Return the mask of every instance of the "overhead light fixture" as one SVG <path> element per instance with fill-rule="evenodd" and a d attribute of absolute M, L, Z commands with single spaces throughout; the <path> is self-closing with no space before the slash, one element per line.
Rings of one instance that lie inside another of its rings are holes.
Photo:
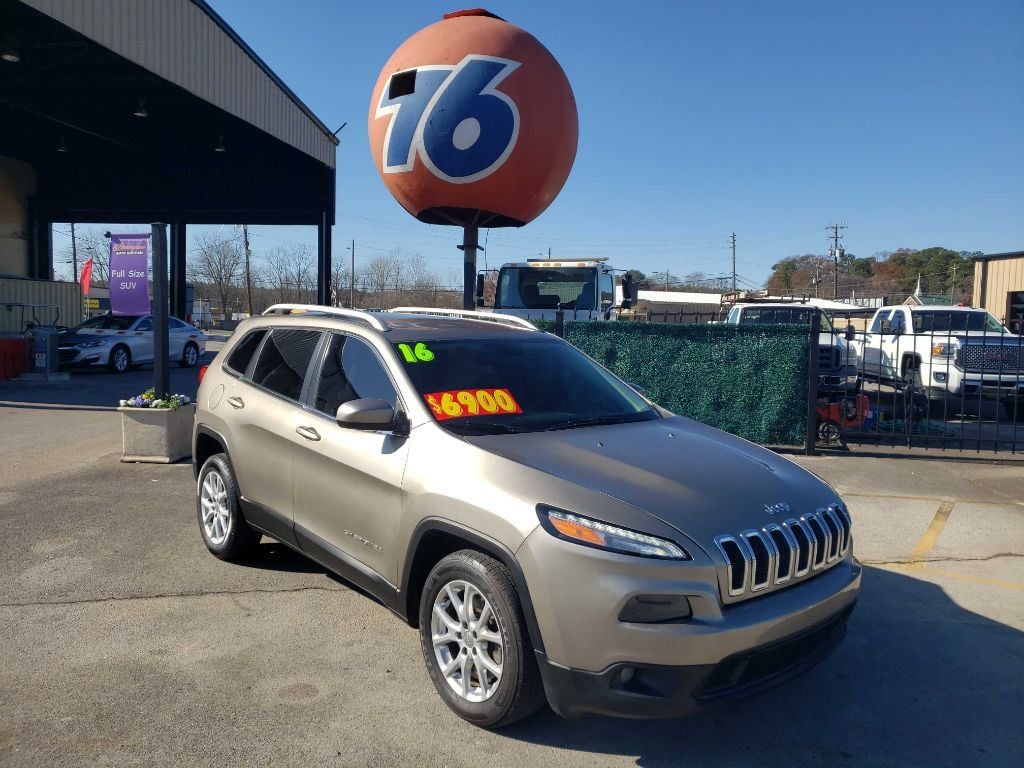
<path fill-rule="evenodd" d="M 67 145 L 63 136 L 59 140 L 56 150 L 59 153 L 66 153 L 69 151 Z"/>
<path fill-rule="evenodd" d="M 3 50 L 0 54 L 0 59 L 9 63 L 18 63 L 21 61 L 19 52 L 11 47 Z"/>
<path fill-rule="evenodd" d="M 216 152 L 226 152 L 226 147 L 224 144 L 222 135 L 219 135 L 217 143 L 213 150 Z"/>
<path fill-rule="evenodd" d="M 145 100 L 140 97 L 137 102 L 137 104 L 133 112 L 133 116 L 140 118 L 144 118 L 148 117 L 148 112 L 145 106 Z"/>

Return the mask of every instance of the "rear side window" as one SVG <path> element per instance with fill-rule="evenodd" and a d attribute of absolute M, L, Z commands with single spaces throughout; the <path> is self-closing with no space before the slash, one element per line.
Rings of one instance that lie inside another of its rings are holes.
<path fill-rule="evenodd" d="M 252 382 L 292 400 L 299 400 L 310 362 L 321 335 L 320 331 L 297 329 L 277 329 L 272 332 L 261 349 L 252 377 Z"/>
<path fill-rule="evenodd" d="M 243 375 L 247 368 L 261 341 L 266 333 L 266 329 L 260 329 L 249 333 L 240 341 L 225 361 L 225 367 L 238 375 Z"/>

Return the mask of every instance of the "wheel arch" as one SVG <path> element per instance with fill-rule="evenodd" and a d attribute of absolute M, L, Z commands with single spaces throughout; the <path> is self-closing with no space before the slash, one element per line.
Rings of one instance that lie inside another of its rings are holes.
<path fill-rule="evenodd" d="M 199 425 L 196 429 L 193 447 L 193 464 L 194 476 L 198 477 L 199 472 L 206 460 L 211 456 L 217 453 L 225 453 L 230 457 L 227 447 L 227 443 L 223 436 L 205 425 Z"/>
<path fill-rule="evenodd" d="M 449 554 L 462 549 L 472 549 L 495 558 L 509 569 L 517 591 L 531 642 L 535 650 L 543 652 L 544 648 L 532 602 L 524 574 L 513 552 L 496 540 L 459 524 L 439 518 L 426 518 L 418 524 L 411 537 L 400 581 L 405 598 L 401 603 L 402 616 L 410 626 L 418 627 L 419 603 L 421 592 L 427 577 L 436 563 Z"/>

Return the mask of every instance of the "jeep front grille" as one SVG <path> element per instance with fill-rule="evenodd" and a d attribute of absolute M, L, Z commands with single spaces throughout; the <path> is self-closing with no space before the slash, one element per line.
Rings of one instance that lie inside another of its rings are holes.
<path fill-rule="evenodd" d="M 846 555 L 851 545 L 851 520 L 845 509 L 837 505 L 776 523 L 770 523 L 759 529 L 750 529 L 735 535 L 720 535 L 715 538 L 716 545 L 727 561 L 726 571 L 729 597 L 738 597 L 763 591 L 770 587 L 805 578 L 834 564 Z"/>

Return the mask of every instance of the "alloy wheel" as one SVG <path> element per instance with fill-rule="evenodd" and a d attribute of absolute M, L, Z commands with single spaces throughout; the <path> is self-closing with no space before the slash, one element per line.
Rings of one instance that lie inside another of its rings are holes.
<path fill-rule="evenodd" d="M 437 594 L 432 608 L 431 635 L 435 659 L 444 678 L 453 691 L 462 699 L 476 703 L 486 701 L 495 693 L 502 679 L 504 651 L 501 629 L 496 615 L 489 601 L 477 587 L 467 581 L 457 580 L 447 583 Z"/>
<path fill-rule="evenodd" d="M 216 546 L 221 545 L 227 538 L 231 528 L 231 518 L 229 501 L 226 486 L 223 479 L 216 470 L 209 472 L 203 480 L 200 497 L 202 512 L 202 522 L 206 536 L 210 542 Z"/>

